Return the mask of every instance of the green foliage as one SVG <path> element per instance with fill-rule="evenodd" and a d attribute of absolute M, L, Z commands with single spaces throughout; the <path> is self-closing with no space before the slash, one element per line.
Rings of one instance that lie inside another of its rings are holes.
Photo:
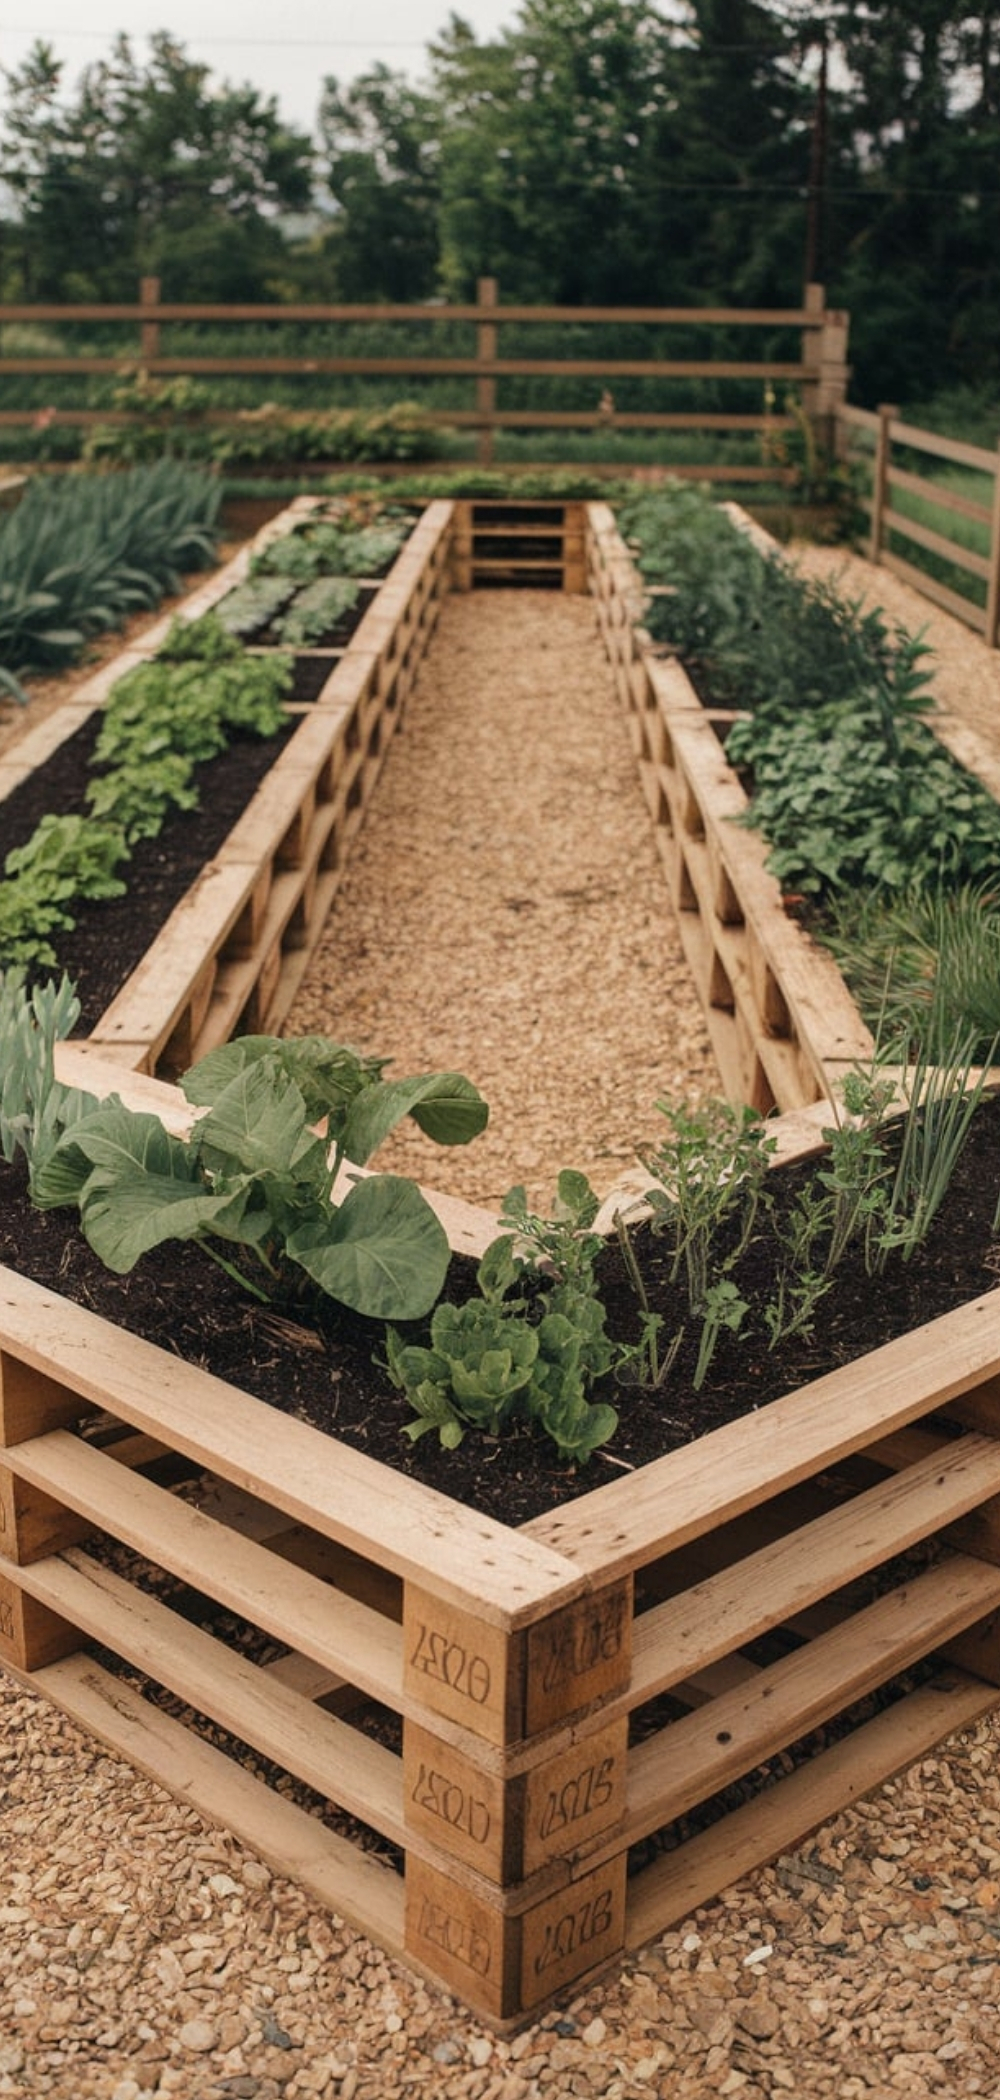
<path fill-rule="evenodd" d="M 881 611 L 841 601 L 834 587 L 806 581 L 778 555 L 762 551 L 700 491 L 677 484 L 632 500 L 619 513 L 653 595 L 644 616 L 651 634 L 692 660 L 718 703 L 748 710 L 729 732 L 727 758 L 747 773 L 752 801 L 745 821 L 764 832 L 770 844 L 769 867 L 787 891 L 826 904 L 840 896 L 972 882 L 987 878 L 1000 862 L 1000 810 L 986 790 L 952 760 L 922 720 L 931 705 L 923 637 L 890 627 Z"/>
<path fill-rule="evenodd" d="M 71 1036 L 80 1011 L 74 988 L 64 976 L 59 983 L 38 983 L 28 990 L 22 969 L 0 972 L 0 1156 L 10 1163 L 21 1150 L 32 1170 L 47 1161 L 63 1130 L 95 1106 L 94 1097 L 56 1081 L 54 1070 L 54 1044 Z"/>
<path fill-rule="evenodd" d="M 370 525 L 353 525 L 348 517 L 297 528 L 271 541 L 252 558 L 250 575 L 282 575 L 301 585 L 320 577 L 377 577 L 388 567 L 411 530 L 411 520 L 406 517 L 383 517 Z"/>
<path fill-rule="evenodd" d="M 441 1291 L 449 1257 L 446 1234 L 417 1186 L 395 1175 L 375 1175 L 355 1181 L 342 1196 L 334 1185 L 346 1159 L 359 1166 L 405 1114 L 440 1143 L 465 1143 L 485 1126 L 487 1109 L 473 1086 L 457 1074 L 440 1074 L 393 1082 L 381 1079 L 382 1065 L 317 1036 L 284 1042 L 265 1037 L 246 1037 L 220 1048 L 190 1070 L 182 1084 L 188 1100 L 205 1110 L 187 1141 L 172 1137 L 154 1116 L 128 1110 L 116 1099 L 80 1119 L 31 1182 L 33 1199 L 43 1207 L 76 1204 L 85 1236 L 108 1267 L 123 1274 L 149 1249 L 169 1241 L 193 1241 L 258 1296 L 292 1304 L 318 1292 L 370 1318 L 410 1320 L 425 1315 Z"/>
<path fill-rule="evenodd" d="M 113 407 L 130 415 L 128 424 L 95 424 L 83 447 L 87 462 L 110 464 L 169 459 L 224 467 L 342 461 L 375 462 L 434 458 L 441 449 L 440 433 L 426 422 L 420 405 L 401 401 L 383 407 L 302 412 L 274 401 L 226 413 L 216 389 L 194 380 L 164 382 L 130 382 L 116 393 Z"/>
<path fill-rule="evenodd" d="M 953 1039 L 960 1025 L 974 1031 L 976 1052 L 982 1059 L 1000 1030 L 1000 900 L 995 879 L 984 884 L 907 889 L 897 894 L 854 898 L 832 910 L 818 935 L 831 949 L 870 1027 L 894 1034 L 926 1033 L 935 1012 L 940 1013 L 946 1039 Z"/>
<path fill-rule="evenodd" d="M 206 565 L 214 555 L 220 484 L 201 472 L 166 463 L 113 476 L 87 476 L 32 482 L 15 509 L 0 516 L 0 663 L 12 671 L 58 665 L 74 656 L 88 637 L 119 624 L 137 608 L 155 604 L 165 592 L 178 590 L 184 572 Z"/>
<path fill-rule="evenodd" d="M 290 679 L 290 659 L 283 657 L 251 658 L 210 613 L 194 623 L 173 622 L 162 653 L 117 680 L 103 715 L 86 796 L 89 814 L 44 817 L 26 845 L 8 854 L 0 887 L 0 957 L 1 961 L 54 965 L 56 956 L 49 937 L 74 927 L 73 904 L 123 894 L 127 886 L 117 871 L 139 839 L 157 837 L 170 811 L 196 808 L 198 797 L 193 778 L 195 765 L 218 754 L 238 735 L 274 736 L 286 721 L 282 701 Z"/>
<path fill-rule="evenodd" d="M 311 192 L 309 139 L 281 122 L 275 103 L 248 87 L 212 81 L 207 67 L 190 59 L 175 38 L 162 31 L 151 36 L 149 62 L 141 64 L 128 37 L 116 36 L 107 56 L 86 67 L 71 93 L 51 47 L 38 43 L 6 80 L 5 178 L 17 201 L 16 219 L 9 229 L 8 266 L 19 273 L 21 298 L 133 299 L 141 275 L 159 274 L 168 298 L 248 300 L 264 297 L 284 251 L 281 216 L 308 208 Z"/>
<path fill-rule="evenodd" d="M 241 639 L 248 638 L 270 626 L 277 616 L 290 602 L 296 587 L 291 579 L 278 575 L 257 574 L 234 587 L 220 602 L 216 610 L 217 619 L 228 634 Z"/>
<path fill-rule="evenodd" d="M 517 1419 L 535 1423 L 565 1457 L 581 1464 L 615 1432 L 618 1414 L 606 1402 L 592 1403 L 587 1396 L 593 1380 L 609 1372 L 620 1353 L 605 1334 L 605 1313 L 596 1291 L 593 1266 L 604 1240 L 588 1231 L 599 1207 L 585 1176 L 568 1169 L 560 1175 L 552 1218 L 542 1219 L 529 1211 L 523 1186 L 513 1189 L 505 1199 L 501 1216 L 512 1229 L 491 1243 L 477 1269 L 478 1298 L 435 1308 L 428 1347 L 406 1343 L 391 1329 L 386 1340 L 389 1375 L 416 1411 L 406 1430 L 413 1440 L 435 1430 L 443 1447 L 456 1448 L 470 1425 L 495 1436 Z"/>
<path fill-rule="evenodd" d="M 56 955 L 47 936 L 71 928 L 75 922 L 69 906 L 76 900 L 96 901 L 124 894 L 126 885 L 116 871 L 127 855 L 127 842 L 119 825 L 76 814 L 44 816 L 25 845 L 9 852 L 4 863 L 4 880 L 0 882 L 0 957 L 6 963 L 55 965 Z"/>
<path fill-rule="evenodd" d="M 360 594 L 360 583 L 348 577 L 327 576 L 317 578 L 297 592 L 293 604 L 281 615 L 277 624 L 281 641 L 290 647 L 306 645 L 333 631 L 341 620 L 356 607 Z"/>
<path fill-rule="evenodd" d="M 666 1239 L 671 1253 L 673 1281 L 684 1275 L 689 1306 L 700 1313 L 715 1274 L 730 1270 L 743 1252 L 753 1230 L 768 1164 L 776 1146 L 758 1112 L 713 1097 L 690 1106 L 682 1102 L 659 1101 L 657 1106 L 667 1120 L 668 1130 L 658 1146 L 642 1153 L 642 1164 L 655 1181 L 645 1194 L 656 1234 Z M 730 1241 L 724 1255 L 720 1252 L 723 1232 Z"/>

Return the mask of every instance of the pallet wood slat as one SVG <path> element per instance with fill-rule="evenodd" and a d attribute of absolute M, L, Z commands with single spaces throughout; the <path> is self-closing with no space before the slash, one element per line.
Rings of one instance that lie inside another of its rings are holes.
<path fill-rule="evenodd" d="M 643 1868 L 632 1881 L 625 1943 L 632 1948 L 664 1931 L 714 1896 L 721 1884 L 732 1882 L 802 1843 L 810 1832 L 929 1752 L 944 1739 L 981 1719 L 995 1705 L 995 1695 L 982 1681 L 953 1670 L 932 1685 L 920 1687 L 750 1801 Z"/>
<path fill-rule="evenodd" d="M 339 1915 L 394 1954 L 403 1954 L 403 1889 L 393 1869 L 323 1824 L 147 1700 L 135 1688 L 85 1656 L 72 1656 L 30 1676 L 13 1669 L 11 1675 L 39 1692 L 93 1736 L 205 1817 L 233 1831 L 282 1874 L 288 1874 Z"/>
<path fill-rule="evenodd" d="M 245 1740 L 351 1813 L 371 1823 L 393 1843 L 403 1843 L 402 1797 L 395 1760 L 388 1751 L 291 1693 L 274 1678 L 75 1548 L 21 1570 L 20 1581 L 26 1593 L 92 1638 L 96 1638 L 241 1739 Z"/>
<path fill-rule="evenodd" d="M 757 1766 L 798 1735 L 804 1735 L 885 1682 L 887 1673 L 897 1674 L 1000 1605 L 1000 1570 L 956 1557 L 874 1603 L 733 1690 L 670 1727 L 665 1750 L 658 1737 L 637 1747 L 630 1762 L 629 1835 L 636 1840 L 683 1815 L 702 1799 Z"/>
<path fill-rule="evenodd" d="M 372 1697 L 399 1706 L 402 1678 L 402 1650 L 398 1631 L 374 1612 L 286 1562 L 277 1565 L 274 1554 L 131 1472 L 87 1443 L 62 1431 L 11 1448 L 4 1456 L 15 1478 L 47 1491 L 51 1497 L 140 1553 L 155 1557 L 163 1568 L 264 1628 L 277 1639 L 300 1648 L 327 1669 L 346 1676 Z"/>
<path fill-rule="evenodd" d="M 796 1531 L 738 1561 L 734 1566 L 684 1591 L 680 1597 L 645 1614 L 637 1625 L 630 1696 L 637 1704 L 800 1612 L 810 1603 L 963 1516 L 983 1500 L 1000 1492 L 1000 1442 L 972 1435 L 933 1449 L 928 1457 L 814 1521 L 806 1534 Z"/>

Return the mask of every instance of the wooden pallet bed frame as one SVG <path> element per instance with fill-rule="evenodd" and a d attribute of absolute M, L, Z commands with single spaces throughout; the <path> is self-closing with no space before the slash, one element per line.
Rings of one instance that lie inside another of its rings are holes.
<path fill-rule="evenodd" d="M 669 1924 L 995 1704 L 1000 1676 L 1000 1294 L 991 1294 L 644 1469 L 513 1531 L 452 1502 L 5 1269 L 0 1272 L 0 1656 L 16 1675 L 208 1818 L 218 1820 L 380 1944 L 456 1993 L 481 2018 L 507 2031 Z M 177 1128 L 191 1112 L 173 1090 L 62 1046 L 60 1070 L 162 1109 Z M 248 1622 L 279 1656 L 259 1663 L 174 1609 L 165 1578 Z M 305 1784 L 342 1812 L 332 1827 L 255 1775 L 218 1743 L 220 1729 Z M 433 1197 L 456 1248 L 476 1252 L 496 1229 L 491 1215 Z M 785 1157 L 817 1144 L 817 1116 L 777 1120 Z M 777 1757 L 766 1787 L 734 1807 L 724 1790 Z M 371 1704 L 400 1718 L 398 1746 L 361 1729 Z M 126 1571 L 87 1545 L 96 1532 L 131 1549 Z M 899 1561 L 923 1541 L 935 1549 L 926 1567 Z M 898 1696 L 857 1709 L 896 1678 Z M 915 1682 L 902 1675 L 932 1656 L 936 1665 Z"/>
<path fill-rule="evenodd" d="M 465 1509 L 7 1270 L 0 1270 L 0 1656 L 15 1674 L 207 1817 L 221 1822 L 356 1926 L 507 2032 L 671 1923 L 997 1703 L 1000 1668 L 1000 1294 L 989 1295 L 642 1470 L 514 1531 Z M 726 1084 L 738 1098 L 791 1109 L 773 1122 L 783 1159 L 817 1148 L 827 1086 L 867 1041 L 825 973 L 816 989 L 750 835 L 731 826 L 732 791 L 712 724 L 638 631 L 636 579 L 606 510 L 589 505 L 587 555 L 592 587 L 700 983 L 708 986 Z M 188 992 L 173 994 L 156 1022 L 58 1048 L 68 1082 L 121 1095 L 183 1129 L 188 1107 L 153 1071 L 161 1056 L 201 1051 L 234 956 L 233 927 L 255 953 L 276 937 L 270 902 L 288 864 L 306 864 L 319 811 L 329 839 L 340 762 L 378 767 L 382 689 L 403 693 L 448 583 L 453 507 L 432 505 L 412 538 L 405 587 L 372 607 L 379 641 L 333 671 L 353 696 L 310 712 L 303 774 L 331 791 L 283 804 L 258 865 L 249 852 L 211 939 L 232 909 L 200 1021 Z M 172 1607 L 170 1584 L 207 1595 L 268 1645 L 243 1654 Z M 337 1807 L 332 1823 L 278 1791 L 222 1745 L 233 1737 Z M 455 1250 L 476 1254 L 496 1230 L 494 1218 L 469 1206 L 434 1197 Z M 733 1783 L 762 1768 L 768 1783 L 733 1804 Z M 275 1009 L 261 991 L 252 1010 L 265 1026 Z M 300 857 L 273 845 L 292 825 Z M 365 1733 L 371 1708 L 398 1720 Z M 112 1566 L 96 1537 L 128 1550 Z M 358 735 L 337 742 L 351 709 Z"/>

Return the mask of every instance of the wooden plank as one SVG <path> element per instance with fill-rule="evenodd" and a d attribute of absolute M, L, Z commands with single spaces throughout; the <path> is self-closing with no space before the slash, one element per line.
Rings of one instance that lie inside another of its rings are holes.
<path fill-rule="evenodd" d="M 89 1637 L 108 1647 L 237 1738 L 247 1742 L 351 1814 L 372 1825 L 396 1845 L 404 1842 L 400 1761 L 393 1754 L 288 1689 L 240 1655 L 76 1549 L 18 1572 L 24 1591 Z"/>
<path fill-rule="evenodd" d="M 947 536 L 888 506 L 883 512 L 883 528 L 885 532 L 892 531 L 944 558 L 956 567 L 985 580 L 989 574 L 988 559 Z M 890 488 L 896 478 L 891 472 L 886 478 Z"/>
<path fill-rule="evenodd" d="M 890 433 L 892 442 L 942 458 L 949 462 L 977 469 L 992 476 L 996 469 L 996 453 L 990 449 L 955 439 L 894 419 L 891 424 Z"/>
<path fill-rule="evenodd" d="M 643 1615 L 636 1623 L 630 1701 L 637 1704 L 804 1610 L 806 1606 L 934 1533 L 1000 1491 L 1000 1441 L 974 1435 L 957 1440 L 809 1524 L 737 1561 L 734 1565 Z"/>
<path fill-rule="evenodd" d="M 972 601 L 941 583 L 926 572 L 884 547 L 879 554 L 880 564 L 924 596 L 929 598 L 979 632 L 985 631 L 985 611 Z"/>
<path fill-rule="evenodd" d="M 956 1670 L 915 1691 L 705 1830 L 644 1868 L 629 1884 L 625 1944 L 635 1948 L 662 1932 L 771 1859 L 796 1847 L 813 1831 L 932 1750 L 941 1741 L 974 1723 L 997 1706 L 996 1690 Z"/>
<path fill-rule="evenodd" d="M 483 309 L 477 304 L 323 303 L 213 304 L 161 301 L 155 307 L 158 321 L 204 321 L 237 324 L 248 321 L 297 322 L 426 322 L 435 324 L 478 321 Z M 522 305 L 499 305 L 490 314 L 495 322 L 585 322 L 663 325 L 695 323 L 773 327 L 817 328 L 823 325 L 824 315 L 808 307 L 782 308 Z M 135 302 L 85 303 L 10 302 L 0 306 L 0 326 L 6 321 L 72 322 L 110 321 L 149 322 L 150 307 Z"/>
<path fill-rule="evenodd" d="M 402 1687 L 402 1644 L 399 1629 L 376 1612 L 337 1591 L 191 1505 L 130 1472 L 80 1438 L 58 1431 L 21 1443 L 8 1454 L 12 1472 L 188 1583 L 398 1711 Z"/>
<path fill-rule="evenodd" d="M 754 1680 L 669 1726 L 665 1737 L 653 1737 L 631 1752 L 627 1836 L 630 1843 L 666 1824 L 864 1696 L 990 1612 L 1000 1603 L 1000 1570 L 958 1555 L 888 1594 L 758 1674 Z"/>
<path fill-rule="evenodd" d="M 488 1623 L 515 1628 L 571 1600 L 586 1586 L 576 1567 L 556 1552 L 392 1471 L 296 1420 L 282 1415 L 280 1439 L 275 1434 L 276 1415 L 266 1404 L 73 1305 L 57 1294 L 0 1268 L 0 1314 L 10 1356 L 54 1381 L 63 1362 L 71 1362 L 83 1414 L 88 1403 L 104 1408 L 255 1494 L 262 1494 L 295 1520 L 313 1527 L 444 1598 L 475 1608 Z"/>
<path fill-rule="evenodd" d="M 629 1476 L 592 1492 L 580 1505 L 571 1504 L 532 1521 L 521 1534 L 541 1540 L 606 1582 L 670 1551 L 718 1524 L 930 1412 L 1000 1372 L 1000 1305 L 996 1294 L 990 1292 L 867 1355 L 858 1365 L 847 1365 Z"/>
<path fill-rule="evenodd" d="M 892 486 L 913 494 L 948 512 L 989 526 L 991 521 L 990 505 L 979 502 L 950 489 L 931 478 L 894 467 L 890 470 L 889 479 Z"/>
<path fill-rule="evenodd" d="M 59 1662 L 32 1675 L 13 1672 L 27 1688 L 43 1695 L 98 1740 L 208 1820 L 232 1832 L 278 1872 L 314 1894 L 319 1901 L 397 1957 L 403 1950 L 403 1886 L 393 1869 L 332 1830 L 152 1704 L 89 1657 Z"/>

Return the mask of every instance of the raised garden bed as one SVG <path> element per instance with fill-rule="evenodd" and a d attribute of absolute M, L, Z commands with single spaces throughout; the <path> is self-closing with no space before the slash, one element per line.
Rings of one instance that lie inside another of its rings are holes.
<path fill-rule="evenodd" d="M 640 1943 L 995 1704 L 999 1680 L 1000 1295 L 991 1292 L 657 1461 L 511 1528 L 265 1405 L 262 1401 L 7 1269 L 0 1271 L 0 1653 L 17 1674 L 209 1817 L 221 1821 L 380 1943 L 456 1992 L 484 2019 L 509 2028 Z M 762 1107 L 822 1100 L 830 1081 L 871 1046 L 851 1007 L 835 1004 L 826 958 L 786 919 L 755 838 L 729 825 L 733 793 L 713 726 L 673 665 L 656 662 L 636 630 L 635 580 L 608 513 L 590 507 L 591 581 L 653 810 L 729 1091 Z M 309 789 L 355 757 L 362 773 L 381 757 L 379 651 L 371 649 L 352 699 L 356 736 L 308 753 L 296 791 L 241 869 L 243 899 L 213 955 L 205 1013 L 219 1013 L 233 930 L 261 888 L 262 930 L 243 920 L 257 957 L 290 847 L 330 805 Z M 147 1073 L 207 1048 L 203 1021 L 173 1019 L 161 1045 L 124 1031 L 61 1050 L 64 1075 L 186 1119 L 184 1102 Z M 433 506 L 419 585 L 385 614 L 384 645 L 412 666 L 448 578 L 451 506 Z M 492 1217 L 442 1201 L 452 1247 L 475 1255 L 494 1233 Z M 826 1106 L 775 1123 L 786 1157 L 814 1145 Z M 229 1615 L 205 1631 L 171 1594 L 177 1582 Z M 326 689 L 302 725 L 329 734 Z M 313 1810 L 290 1799 L 283 1774 L 315 1791 Z M 197 948 L 205 915 L 192 907 L 185 922 Z M 244 1003 L 242 1025 L 274 1026 Z M 360 819 L 362 793 L 340 817 Z"/>
<path fill-rule="evenodd" d="M 0 1275 L 0 1522 L 6 1557 L 0 1582 L 0 1648 L 10 1668 L 145 1770 L 240 1835 L 377 1941 L 456 1991 L 480 2016 L 505 2028 L 652 1935 L 997 1701 L 1000 1294 L 990 1293 L 662 1459 L 511 1529 L 295 1420 L 40 1286 L 4 1269 Z M 61 1067 L 160 1107 L 179 1126 L 190 1112 L 172 1089 L 97 1064 L 69 1045 Z M 475 1252 L 494 1231 L 491 1217 L 445 1201 L 440 1206 L 456 1248 Z M 351 1820 L 323 1821 L 260 1776 L 261 1760 L 304 1783 Z M 207 1632 L 169 1594 L 176 1579 L 229 1615 Z M 786 1154 L 816 1143 L 816 1115 L 778 1123 Z M 760 1767 L 768 1783 L 755 1796 L 733 1786 Z"/>
<path fill-rule="evenodd" d="M 290 702 L 291 733 L 253 791 L 245 809 L 173 908 L 161 932 L 89 1032 L 92 1043 L 130 1069 L 174 1074 L 238 1029 L 277 1029 L 289 1008 L 341 877 L 346 854 L 363 815 L 450 582 L 449 560 L 453 505 L 439 502 L 426 508 L 383 583 L 367 592 L 368 604 L 345 645 L 308 653 L 310 676 L 306 698 Z M 161 648 L 171 623 L 165 619 L 146 632 L 139 650 L 126 650 L 75 691 L 71 701 L 18 744 L 0 765 L 0 803 L 98 712 L 123 673 Z M 245 578 L 254 553 L 323 511 L 322 499 L 303 498 L 262 529 L 255 541 L 185 600 L 184 616 L 192 619 L 216 606 Z"/>

